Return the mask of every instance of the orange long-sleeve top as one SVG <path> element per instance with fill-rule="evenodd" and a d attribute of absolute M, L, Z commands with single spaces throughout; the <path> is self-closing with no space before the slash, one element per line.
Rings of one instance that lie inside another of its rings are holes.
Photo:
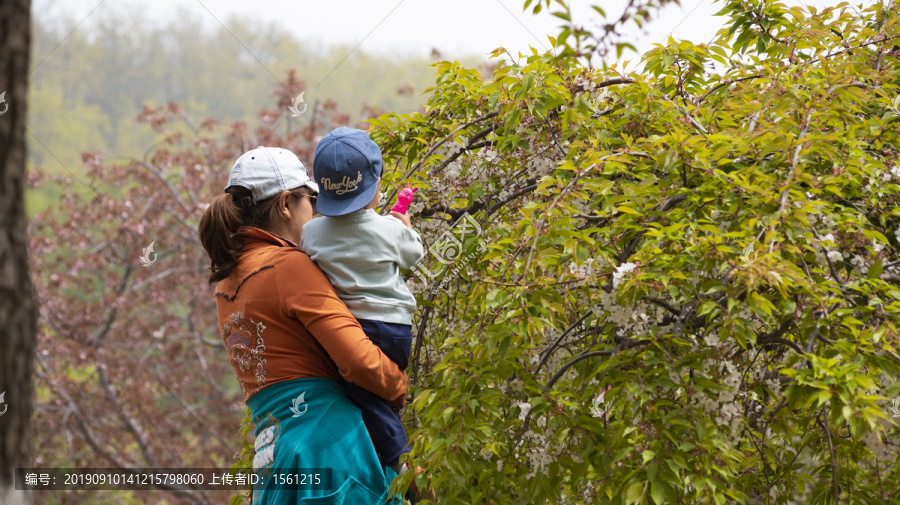
<path fill-rule="evenodd" d="M 229 277 L 217 284 L 215 296 L 220 330 L 231 364 L 235 371 L 246 401 L 262 389 L 275 383 L 302 378 L 346 379 L 376 394 L 395 406 L 403 404 L 407 389 L 407 377 L 381 350 L 370 341 L 319 268 L 293 243 L 258 228 L 242 227 L 237 231 L 244 244 L 238 264 Z"/>

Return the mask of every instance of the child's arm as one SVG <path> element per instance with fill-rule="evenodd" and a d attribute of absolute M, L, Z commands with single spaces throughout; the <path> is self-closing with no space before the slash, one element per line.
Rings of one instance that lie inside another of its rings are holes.
<path fill-rule="evenodd" d="M 401 229 L 397 242 L 397 246 L 399 251 L 399 260 L 398 265 L 404 269 L 410 269 L 419 261 L 424 257 L 424 250 L 421 238 L 417 232 L 412 229 L 409 215 L 391 211 L 390 215 L 401 221 L 406 226 Z"/>
<path fill-rule="evenodd" d="M 402 213 L 395 211 L 390 211 L 389 215 L 396 218 L 402 222 L 407 228 L 412 228 L 410 218 L 408 214 Z"/>

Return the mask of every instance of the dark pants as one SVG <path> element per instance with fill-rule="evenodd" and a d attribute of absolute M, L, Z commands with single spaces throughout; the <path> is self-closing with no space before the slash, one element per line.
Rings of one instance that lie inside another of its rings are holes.
<path fill-rule="evenodd" d="M 382 466 L 390 466 L 398 463 L 402 454 L 410 452 L 408 441 L 399 413 L 394 412 L 385 400 L 355 384 L 345 381 L 348 395 L 361 410 L 363 420 L 371 437 Z M 407 368 L 411 349 L 412 338 L 411 325 L 368 320 L 358 320 L 365 333 L 376 346 L 403 371 Z"/>

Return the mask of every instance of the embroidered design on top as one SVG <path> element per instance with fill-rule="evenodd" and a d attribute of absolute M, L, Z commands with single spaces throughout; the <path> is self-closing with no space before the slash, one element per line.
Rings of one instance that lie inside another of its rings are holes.
<path fill-rule="evenodd" d="M 252 377 L 256 378 L 256 388 L 251 391 L 247 389 L 243 380 L 238 381 L 245 398 L 259 391 L 264 386 L 268 373 L 265 366 L 267 361 L 263 356 L 266 349 L 262 335 L 266 327 L 262 322 L 256 322 L 246 316 L 241 312 L 231 314 L 223 326 L 223 338 L 231 362 L 233 367 L 240 378 Z"/>
<path fill-rule="evenodd" d="M 335 191 L 335 195 L 342 195 L 348 192 L 352 192 L 358 189 L 358 185 L 362 180 L 362 175 L 360 171 L 355 181 L 350 179 L 350 177 L 346 176 L 338 183 L 332 183 L 330 178 L 323 178 L 320 180 L 324 190 L 329 191 Z"/>

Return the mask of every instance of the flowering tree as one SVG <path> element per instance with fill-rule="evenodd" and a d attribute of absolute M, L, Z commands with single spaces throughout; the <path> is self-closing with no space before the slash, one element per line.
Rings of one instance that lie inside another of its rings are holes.
<path fill-rule="evenodd" d="M 900 393 L 897 318 L 900 307 L 900 169 L 898 165 L 898 8 L 892 4 L 814 11 L 768 2 L 724 2 L 731 25 L 709 46 L 673 41 L 646 54 L 645 72 L 625 74 L 594 60 L 625 47 L 615 36 L 621 23 L 645 20 L 658 2 L 630 2 L 624 13 L 595 34 L 573 23 L 564 3 L 526 1 L 526 8 L 551 9 L 567 23 L 548 52 L 499 59 L 489 78 L 456 63 L 443 62 L 423 113 L 372 118 L 372 135 L 386 154 L 385 187 L 400 189 L 407 181 L 420 188 L 410 211 L 430 250 L 410 282 L 420 301 L 411 377 L 414 454 L 444 503 L 886 503 L 899 492 L 898 434 L 891 402 Z M 292 78 L 278 91 L 278 111 L 263 111 L 264 128 L 191 122 L 177 106 L 145 110 L 140 118 L 160 131 L 160 142 L 145 159 L 119 165 L 87 154 L 92 171 L 88 198 L 69 190 L 58 208 L 36 217 L 31 247 L 41 307 L 35 463 L 42 466 L 223 466 L 239 448 L 240 396 L 218 339 L 205 255 L 196 239 L 196 223 L 209 196 L 221 192 L 230 165 L 241 152 L 260 144 L 287 146 L 309 164 L 317 136 L 347 121 L 331 103 L 310 109 L 300 130 L 278 127 L 303 85 Z M 176 498 L 202 503 L 218 501 L 208 493 L 177 494 Z"/>
<path fill-rule="evenodd" d="M 647 17 L 647 8 L 633 8 L 596 34 L 575 24 L 562 1 L 527 0 L 525 8 L 552 9 L 566 24 L 548 52 L 500 59 L 489 77 L 450 61 L 440 64 L 424 113 L 380 116 L 370 131 L 385 153 L 387 187 L 419 186 L 411 211 L 429 250 L 411 283 L 420 303 L 411 375 L 415 382 L 410 413 L 416 461 L 425 467 L 442 503 L 887 503 L 900 492 L 900 433 L 897 428 L 900 292 L 900 100 L 900 24 L 894 3 L 814 10 L 765 1 L 726 0 L 722 5 L 729 24 L 710 45 L 671 40 L 645 55 L 644 73 L 622 74 L 616 65 L 593 66 L 596 56 L 622 47 L 613 38 L 622 21 Z"/>
<path fill-rule="evenodd" d="M 317 104 L 299 118 L 300 127 L 289 128 L 289 105 L 305 85 L 291 74 L 276 93 L 278 109 L 261 112 L 262 127 L 252 132 L 244 123 L 221 125 L 211 120 L 195 125 L 178 105 L 144 110 L 138 119 L 157 130 L 160 141 L 144 159 L 110 164 L 99 154 L 84 154 L 90 180 L 59 179 L 65 188 L 61 203 L 33 218 L 30 251 L 41 309 L 37 375 L 37 406 L 34 420 L 35 444 L 33 462 L 40 467 L 118 467 L 206 468 L 230 466 L 243 444 L 237 435 L 246 410 L 218 332 L 212 286 L 207 283 L 209 262 L 197 235 L 197 223 L 210 198 L 223 190 L 231 166 L 240 154 L 258 145 L 284 146 L 310 162 L 317 138 L 350 119 L 332 102 Z M 145 492 L 96 494 L 94 503 L 158 502 L 165 498 L 190 503 L 224 503 L 228 498 L 209 491 L 184 492 L 173 486 L 157 486 L 167 497 Z M 85 491 L 52 492 L 61 503 L 83 503 Z M 29 180 L 32 188 L 49 182 L 45 176 L 34 172 Z"/>

